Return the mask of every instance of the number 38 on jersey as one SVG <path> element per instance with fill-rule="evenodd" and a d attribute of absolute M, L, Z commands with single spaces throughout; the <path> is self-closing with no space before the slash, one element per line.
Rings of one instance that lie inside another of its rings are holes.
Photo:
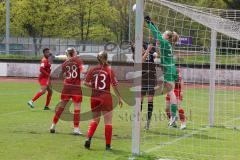
<path fill-rule="evenodd" d="M 83 68 L 82 63 L 79 59 L 75 58 L 72 58 L 72 59 L 65 61 L 65 62 L 62 66 L 62 70 L 64 75 L 65 83 L 72 84 L 80 84 L 80 75 Z"/>
<path fill-rule="evenodd" d="M 67 65 L 66 68 L 66 79 L 73 79 L 77 78 L 79 73 L 78 74 L 79 70 L 78 72 L 78 67 L 76 65 L 72 65 L 72 66 Z"/>

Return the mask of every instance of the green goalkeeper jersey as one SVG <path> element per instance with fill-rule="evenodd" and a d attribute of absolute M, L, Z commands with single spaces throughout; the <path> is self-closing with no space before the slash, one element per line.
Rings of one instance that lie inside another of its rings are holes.
<path fill-rule="evenodd" d="M 161 33 L 156 27 L 153 23 L 148 23 L 148 26 L 150 30 L 151 30 L 153 35 L 156 41 L 157 39 L 160 43 L 159 48 L 160 46 L 161 57 L 160 55 L 161 64 L 163 67 L 164 81 L 170 82 L 174 82 L 176 81 L 178 76 L 177 74 L 174 57 L 173 55 L 173 51 L 172 46 L 168 40 L 166 40 L 163 38 Z"/>

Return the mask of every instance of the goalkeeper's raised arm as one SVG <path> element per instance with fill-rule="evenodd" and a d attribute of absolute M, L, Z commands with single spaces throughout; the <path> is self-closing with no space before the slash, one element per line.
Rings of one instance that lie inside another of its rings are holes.
<path fill-rule="evenodd" d="M 177 33 L 175 32 L 167 31 L 169 30 L 165 31 L 162 35 L 161 33 L 152 21 L 150 17 L 148 16 L 145 17 L 145 21 L 147 24 L 149 29 L 151 30 L 155 40 L 158 40 L 160 43 L 160 48 L 162 44 L 162 47 L 166 46 L 163 44 L 168 43 L 170 43 L 173 47 L 175 44 L 179 39 L 179 37 Z"/>
<path fill-rule="evenodd" d="M 165 40 L 162 35 L 161 33 L 155 25 L 151 20 L 152 19 L 148 16 L 146 16 L 145 19 L 146 22 L 150 30 L 151 30 L 155 40 L 159 40 L 161 44 L 162 43 L 164 42 L 162 41 L 166 41 Z"/>

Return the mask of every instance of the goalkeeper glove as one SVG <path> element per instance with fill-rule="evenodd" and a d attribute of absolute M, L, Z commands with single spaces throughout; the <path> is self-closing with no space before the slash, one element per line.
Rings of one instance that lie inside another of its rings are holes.
<path fill-rule="evenodd" d="M 150 16 L 145 16 L 145 18 L 144 18 L 147 24 L 148 22 L 148 24 L 151 23 L 151 19 Z"/>

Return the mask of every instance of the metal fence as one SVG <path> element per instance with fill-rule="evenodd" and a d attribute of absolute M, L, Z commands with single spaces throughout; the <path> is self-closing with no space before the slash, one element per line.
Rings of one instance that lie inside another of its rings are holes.
<path fill-rule="evenodd" d="M 64 55 L 65 51 L 68 47 L 75 47 L 81 56 L 82 55 L 95 57 L 98 52 L 103 50 L 107 50 L 110 54 L 110 58 L 115 61 L 130 61 L 132 56 L 132 54 L 130 50 L 130 43 L 127 41 L 121 42 L 123 43 L 109 42 L 99 43 L 91 41 L 79 41 L 75 39 L 52 38 L 37 38 L 15 37 L 11 37 L 9 41 L 9 49 L 10 47 L 9 54 L 12 55 L 18 55 L 25 56 L 34 57 L 42 55 L 42 50 L 47 47 L 51 49 L 52 53 L 55 55 Z M 6 41 L 3 37 L 0 41 L 0 55 L 6 53 Z"/>

